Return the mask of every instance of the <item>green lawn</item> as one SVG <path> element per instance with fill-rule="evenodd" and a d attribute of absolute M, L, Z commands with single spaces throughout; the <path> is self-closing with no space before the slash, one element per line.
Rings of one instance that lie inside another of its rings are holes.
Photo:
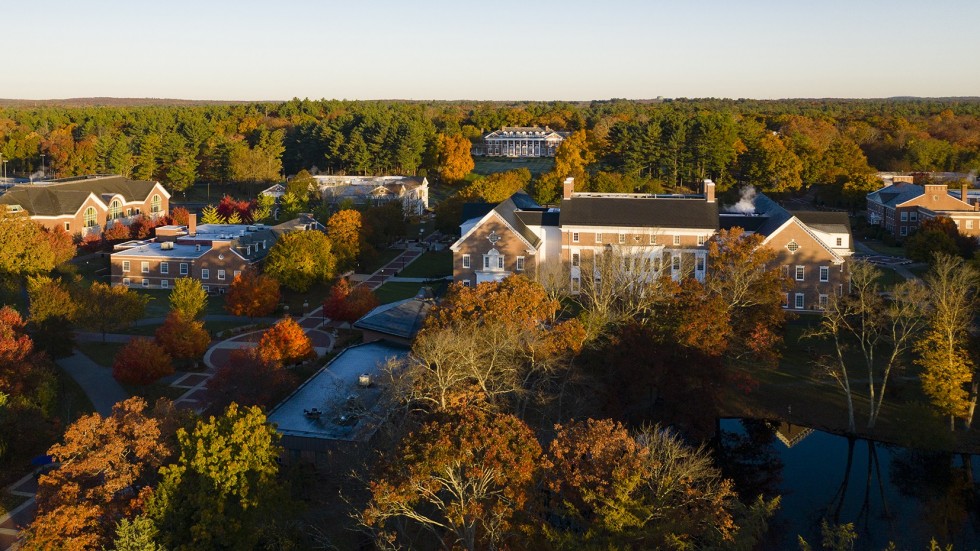
<path fill-rule="evenodd" d="M 527 168 L 533 175 L 538 175 L 552 170 L 554 163 L 553 158 L 526 158 L 484 157 L 474 157 L 475 166 L 473 173 L 481 175 L 488 175 L 494 173 L 523 168 Z"/>
<path fill-rule="evenodd" d="M 166 317 L 170 311 L 170 305 L 169 301 L 170 291 L 162 289 L 150 289 L 134 288 L 133 291 L 150 297 L 151 299 L 146 308 L 145 318 L 159 318 Z M 208 295 L 207 306 L 205 310 L 205 315 L 223 315 L 228 313 L 224 310 L 225 295 L 217 294 Z"/>
<path fill-rule="evenodd" d="M 902 257 L 906 256 L 906 252 L 903 246 L 892 246 L 886 245 L 880 241 L 876 240 L 866 240 L 861 242 L 864 245 L 873 250 L 877 253 L 882 255 Z"/>
<path fill-rule="evenodd" d="M 111 368 L 116 355 L 125 344 L 119 343 L 85 342 L 79 342 L 77 347 L 83 354 L 96 363 L 104 367 Z"/>
<path fill-rule="evenodd" d="M 399 272 L 398 277 L 417 278 L 440 278 L 446 276 L 452 275 L 452 252 L 448 250 L 442 251 L 431 251 L 425 253 L 415 260 L 404 269 Z"/>
<path fill-rule="evenodd" d="M 378 252 L 377 257 L 370 262 L 361 263 L 356 271 L 357 273 L 372 274 L 388 263 L 404 251 L 403 249 L 386 249 Z"/>
<path fill-rule="evenodd" d="M 884 289 L 891 289 L 896 285 L 905 281 L 905 278 L 894 270 L 887 267 L 881 267 L 881 274 L 878 279 L 878 284 Z"/>
<path fill-rule="evenodd" d="M 424 282 L 387 282 L 374 291 L 380 303 L 384 304 L 401 300 L 411 298 L 417 295 L 420 288 L 426 285 Z M 448 286 L 448 282 L 443 282 L 431 286 L 436 295 L 443 294 Z"/>

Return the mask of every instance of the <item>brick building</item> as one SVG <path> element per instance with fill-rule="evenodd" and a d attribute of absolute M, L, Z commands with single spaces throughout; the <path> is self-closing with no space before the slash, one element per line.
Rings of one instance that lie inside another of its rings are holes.
<path fill-rule="evenodd" d="M 907 181 L 897 179 L 894 183 L 867 195 L 867 211 L 869 224 L 880 225 L 897 238 L 901 239 L 913 233 L 918 228 L 921 221 L 938 217 L 947 217 L 953 220 L 962 234 L 980 237 L 980 201 L 975 197 L 971 197 L 969 188 L 964 185 L 958 190 L 951 190 L 944 184 L 933 184 L 917 185 Z"/>
<path fill-rule="evenodd" d="M 176 278 L 191 277 L 200 280 L 206 291 L 224 293 L 235 277 L 248 267 L 261 262 L 280 235 L 290 231 L 324 230 L 309 214 L 273 227 L 260 224 L 212 224 L 196 225 L 196 215 L 191 215 L 187 226 L 163 226 L 156 229 L 156 238 L 152 240 L 130 241 L 116 246 L 110 261 L 111 284 L 160 289 L 170 288 Z"/>
<path fill-rule="evenodd" d="M 128 224 L 141 215 L 157 218 L 168 215 L 170 195 L 159 182 L 131 180 L 121 176 L 96 176 L 44 183 L 26 184 L 14 186 L 0 197 L 0 204 L 14 211 L 26 211 L 31 219 L 50 229 L 60 228 L 72 234 L 97 234 L 115 223 Z"/>

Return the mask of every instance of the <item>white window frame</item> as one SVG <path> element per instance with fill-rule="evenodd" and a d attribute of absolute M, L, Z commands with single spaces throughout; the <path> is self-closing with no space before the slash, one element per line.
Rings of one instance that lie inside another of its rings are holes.
<path fill-rule="evenodd" d="M 681 236 L 679 235 L 674 235 L 673 238 L 673 245 L 676 246 L 680 246 L 681 242 Z"/>
<path fill-rule="evenodd" d="M 70 222 L 64 222 L 64 229 L 66 232 L 70 232 Z"/>
<path fill-rule="evenodd" d="M 471 258 L 470 254 L 463 254 L 462 257 L 462 268 L 467 269 L 471 268 Z"/>
<path fill-rule="evenodd" d="M 649 243 L 651 245 L 656 245 L 657 243 L 657 235 L 655 234 L 650 234 Z"/>
<path fill-rule="evenodd" d="M 903 236 L 907 236 L 908 234 L 908 227 L 906 226 L 901 226 L 900 229 L 900 235 Z"/>
<path fill-rule="evenodd" d="M 123 278 L 122 283 L 126 286 L 130 286 L 131 284 L 131 279 L 127 277 L 128 278 Z"/>
<path fill-rule="evenodd" d="M 202 289 L 207 293 L 210 292 L 209 286 L 207 285 L 202 285 Z"/>
<path fill-rule="evenodd" d="M 470 287 L 470 281 L 469 279 L 465 279 L 461 281 L 464 287 Z"/>
<path fill-rule="evenodd" d="M 155 194 L 151 199 L 151 213 L 156 213 L 161 212 L 161 199 L 159 195 Z"/>
<path fill-rule="evenodd" d="M 906 211 L 902 211 L 900 215 L 900 218 L 902 222 L 907 222 L 909 218 L 909 213 Z"/>
<path fill-rule="evenodd" d="M 165 279 L 161 280 L 161 288 L 165 288 L 163 289 L 169 288 L 169 280 Z"/>
<path fill-rule="evenodd" d="M 600 232 L 596 232 L 595 235 L 595 243 L 602 243 L 603 241 L 603 234 Z"/>
<path fill-rule="evenodd" d="M 624 233 L 620 233 L 618 236 L 618 243 L 621 244 L 625 244 L 626 242 L 626 234 Z"/>
<path fill-rule="evenodd" d="M 217 273 L 217 276 L 218 280 L 225 280 L 226 278 L 226 271 L 223 269 L 219 269 Z"/>
<path fill-rule="evenodd" d="M 147 288 L 150 286 L 150 281 L 148 278 L 144 278 L 141 283 L 142 285 L 142 287 Z"/>
<path fill-rule="evenodd" d="M 97 226 L 97 213 L 94 207 L 89 206 L 85 210 L 83 215 L 84 223 L 84 227 L 88 228 Z"/>
<path fill-rule="evenodd" d="M 160 273 L 163 274 L 169 274 L 169 263 L 167 262 L 161 262 L 159 266 L 160 268 Z"/>
<path fill-rule="evenodd" d="M 819 282 L 829 282 L 829 266 L 819 266 Z"/>
<path fill-rule="evenodd" d="M 909 214 L 909 220 L 912 221 L 917 221 L 917 211 L 911 211 Z"/>
<path fill-rule="evenodd" d="M 579 232 L 572 232 L 571 237 L 572 235 L 572 242 L 574 243 L 578 243 L 580 235 Z"/>
<path fill-rule="evenodd" d="M 789 309 L 789 293 L 787 293 L 789 292 L 783 293 L 783 308 Z"/>
<path fill-rule="evenodd" d="M 126 273 L 130 272 L 131 268 L 131 262 L 127 260 L 123 261 L 122 262 L 122 272 Z"/>
<path fill-rule="evenodd" d="M 829 296 L 826 294 L 818 294 L 818 309 L 825 310 L 829 302 Z"/>
<path fill-rule="evenodd" d="M 574 251 L 571 255 L 571 265 L 574 267 L 579 267 L 581 259 L 580 258 L 580 253 Z"/>
<path fill-rule="evenodd" d="M 696 271 L 701 272 L 705 270 L 706 262 L 706 258 L 702 255 L 696 255 L 695 259 L 696 259 L 695 267 Z"/>
<path fill-rule="evenodd" d="M 974 227 L 974 221 L 971 219 L 969 219 L 965 221 L 966 223 L 966 229 L 973 229 Z"/>
<path fill-rule="evenodd" d="M 185 276 L 189 274 L 188 264 L 186 263 L 180 263 L 179 270 L 179 274 L 183 276 Z"/>
<path fill-rule="evenodd" d="M 805 281 L 805 266 L 801 265 L 796 265 L 795 268 L 794 277 L 796 281 Z"/>
<path fill-rule="evenodd" d="M 203 280 L 207 280 L 209 279 L 210 271 L 208 268 L 202 268 L 201 271 L 201 279 Z"/>
<path fill-rule="evenodd" d="M 581 292 L 580 291 L 581 287 L 580 278 L 578 277 L 572 277 L 571 280 L 571 291 L 575 293 Z"/>
<path fill-rule="evenodd" d="M 804 293 L 795 293 L 795 309 L 804 309 L 805 305 L 805 297 Z"/>
<path fill-rule="evenodd" d="M 141 261 L 141 273 L 147 274 L 150 272 L 149 263 L 148 261 Z"/>
<path fill-rule="evenodd" d="M 706 240 L 704 235 L 698 235 L 697 238 L 697 242 L 698 246 L 702 246 L 704 245 Z"/>
<path fill-rule="evenodd" d="M 841 237 L 837 237 L 836 240 L 836 246 L 841 248 L 843 240 Z"/>
<path fill-rule="evenodd" d="M 517 256 L 516 259 L 516 268 L 515 266 L 516 271 L 521 272 L 525 271 L 525 257 L 523 256 Z"/>
<path fill-rule="evenodd" d="M 672 255 L 671 260 L 671 267 L 673 272 L 678 272 L 681 268 L 681 257 L 678 253 L 677 255 Z"/>
<path fill-rule="evenodd" d="M 240 271 L 242 270 L 235 270 L 233 273 L 233 278 L 236 278 L 240 276 L 242 272 Z"/>

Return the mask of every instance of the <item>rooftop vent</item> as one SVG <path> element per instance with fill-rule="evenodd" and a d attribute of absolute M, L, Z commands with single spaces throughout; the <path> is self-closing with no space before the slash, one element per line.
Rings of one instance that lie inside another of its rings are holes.
<path fill-rule="evenodd" d="M 168 242 L 162 242 L 161 245 L 161 250 L 173 250 L 174 248 L 174 242 L 166 241 Z"/>

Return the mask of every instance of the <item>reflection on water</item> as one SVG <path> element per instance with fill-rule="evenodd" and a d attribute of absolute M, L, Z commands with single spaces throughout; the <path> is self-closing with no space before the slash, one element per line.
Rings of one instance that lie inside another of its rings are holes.
<path fill-rule="evenodd" d="M 901 549 L 927 549 L 930 537 L 944 543 L 953 543 L 956 549 L 972 549 L 980 546 L 980 515 L 976 472 L 969 456 L 923 451 L 844 437 L 785 424 L 780 425 L 754 420 L 725 419 L 720 421 L 717 455 L 723 472 L 734 480 L 740 495 L 750 499 L 757 495 L 782 495 L 782 507 L 773 523 L 771 547 L 775 549 L 796 549 L 796 536 L 800 534 L 819 549 L 819 525 L 824 518 L 839 524 L 853 523 L 859 536 L 857 549 L 883 549 L 891 540 Z"/>

